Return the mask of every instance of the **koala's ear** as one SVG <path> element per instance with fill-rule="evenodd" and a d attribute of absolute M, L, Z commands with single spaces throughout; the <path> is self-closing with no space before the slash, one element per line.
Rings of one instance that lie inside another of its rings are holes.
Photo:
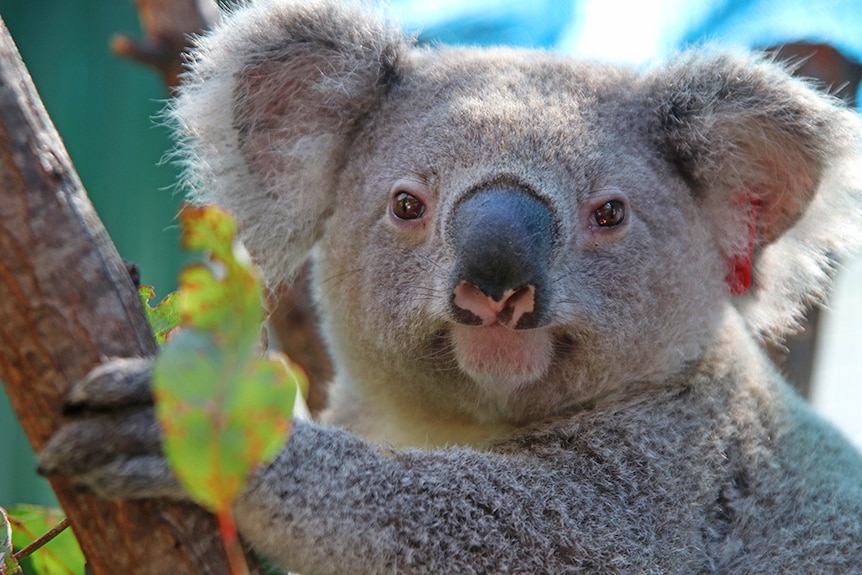
<path fill-rule="evenodd" d="M 660 120 L 659 146 L 677 168 L 708 215 L 714 236 L 727 262 L 727 286 L 755 333 L 776 340 L 795 327 L 806 306 L 823 299 L 836 258 L 859 243 L 862 221 L 862 156 L 860 152 L 860 123 L 858 117 L 829 97 L 820 94 L 776 64 L 753 56 L 697 53 L 681 56 L 651 76 L 651 99 Z"/>
<path fill-rule="evenodd" d="M 233 211 L 241 222 L 241 237 L 271 285 L 292 275 L 308 256 L 333 205 L 340 200 L 336 184 L 356 129 L 375 108 L 390 84 L 398 79 L 400 55 L 411 48 L 407 38 L 396 28 L 379 19 L 369 6 L 357 2 L 329 3 L 272 1 L 248 4 L 225 17 L 213 32 L 200 39 L 190 58 L 189 68 L 178 96 L 169 112 L 178 133 L 177 155 L 184 168 L 184 181 L 192 200 L 219 204 Z"/>

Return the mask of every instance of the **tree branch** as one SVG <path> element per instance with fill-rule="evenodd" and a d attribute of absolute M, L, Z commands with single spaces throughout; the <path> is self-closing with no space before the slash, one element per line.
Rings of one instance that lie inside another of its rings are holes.
<path fill-rule="evenodd" d="M 189 44 L 191 37 L 209 28 L 218 18 L 218 7 L 214 0 L 137 0 L 138 14 L 146 34 L 144 39 L 134 39 L 124 35 L 117 35 L 112 39 L 111 48 L 114 53 L 154 68 L 161 74 L 167 87 L 172 90 L 179 85 L 183 65 L 182 54 Z"/>
<path fill-rule="evenodd" d="M 67 387 L 107 357 L 152 356 L 157 350 L 134 287 L 121 260 L 92 207 L 55 130 L 48 117 L 4 24 L 0 21 L 0 182 L 4 182 L 0 194 L 0 377 L 23 428 L 34 448 L 38 451 L 62 423 L 61 411 Z M 108 502 L 76 491 L 60 478 L 52 478 L 51 484 L 70 521 L 94 575 L 122 573 L 161 575 L 165 573 L 227 574 L 227 562 L 213 517 L 195 506 L 162 501 Z"/>

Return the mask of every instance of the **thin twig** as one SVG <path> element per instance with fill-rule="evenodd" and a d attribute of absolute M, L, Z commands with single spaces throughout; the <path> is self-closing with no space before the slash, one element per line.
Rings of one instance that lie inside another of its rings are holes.
<path fill-rule="evenodd" d="M 69 526 L 69 521 L 67 517 L 65 517 L 48 531 L 44 534 L 19 551 L 13 554 L 14 559 L 19 562 L 48 543 L 56 537 Z"/>

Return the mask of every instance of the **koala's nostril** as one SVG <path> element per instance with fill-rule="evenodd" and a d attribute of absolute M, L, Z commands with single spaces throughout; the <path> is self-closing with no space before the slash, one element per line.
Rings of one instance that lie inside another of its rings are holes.
<path fill-rule="evenodd" d="M 533 311 L 535 306 L 535 288 L 531 285 L 515 290 L 510 289 L 504 292 L 500 300 L 496 300 L 468 282 L 462 280 L 455 288 L 453 295 L 453 302 L 456 307 L 471 314 L 481 320 L 481 324 L 487 326 L 498 322 L 511 328 L 516 328 L 523 317 Z"/>

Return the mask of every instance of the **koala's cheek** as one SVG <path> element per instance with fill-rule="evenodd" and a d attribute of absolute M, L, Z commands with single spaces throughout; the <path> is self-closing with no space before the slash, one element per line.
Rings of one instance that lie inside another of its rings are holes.
<path fill-rule="evenodd" d="M 494 393 L 505 394 L 523 385 L 531 383 L 543 377 L 549 368 L 553 354 L 553 337 L 548 329 L 524 330 L 511 330 L 499 324 L 485 327 L 459 325 L 452 326 L 451 337 L 454 353 L 459 366 L 468 376 Z"/>

